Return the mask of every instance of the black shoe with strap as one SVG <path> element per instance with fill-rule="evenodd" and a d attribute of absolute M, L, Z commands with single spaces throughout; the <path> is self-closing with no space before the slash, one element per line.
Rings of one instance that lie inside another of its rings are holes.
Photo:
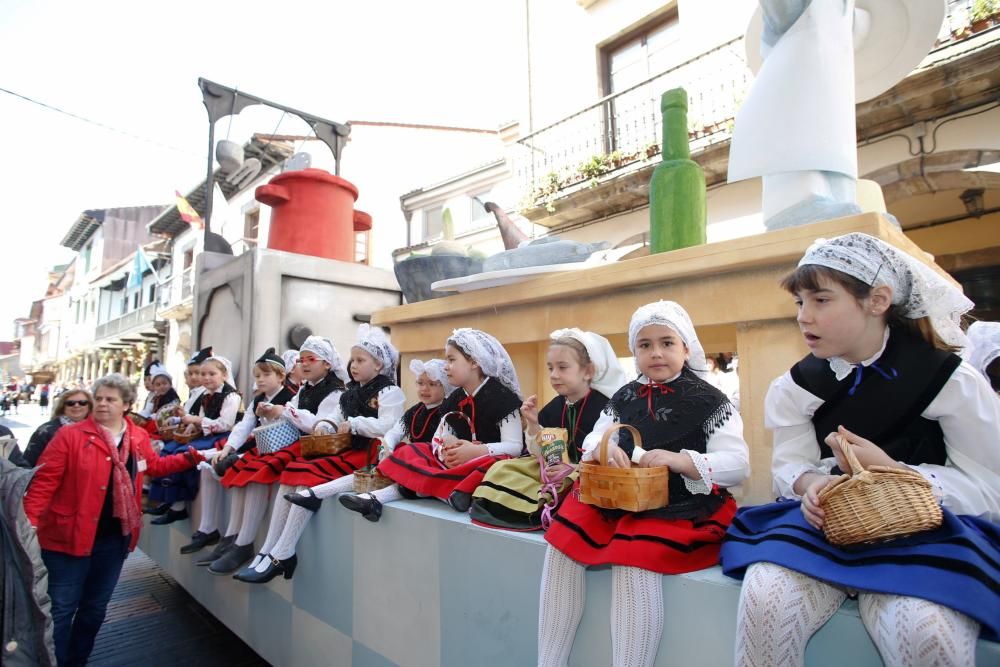
<path fill-rule="evenodd" d="M 219 531 L 215 530 L 210 533 L 205 533 L 199 530 L 193 534 L 191 542 L 180 547 L 180 554 L 190 554 L 199 551 L 205 547 L 219 542 L 221 538 Z"/>
<path fill-rule="evenodd" d="M 359 513 L 367 520 L 373 522 L 378 522 L 382 514 L 383 507 L 380 501 L 374 497 L 366 497 L 350 494 L 345 494 L 338 497 L 339 502 L 346 508 Z"/>
<path fill-rule="evenodd" d="M 223 556 L 235 545 L 236 534 L 223 537 L 212 551 L 206 556 L 199 558 L 194 561 L 195 565 L 200 566 L 208 566 Z"/>
<path fill-rule="evenodd" d="M 268 560 L 266 569 L 262 572 L 255 570 L 251 570 L 247 573 L 248 567 L 233 577 L 247 583 L 259 584 L 268 582 L 280 575 L 283 575 L 285 579 L 291 579 L 297 564 L 297 555 L 293 554 L 290 558 L 284 560 L 280 560 L 270 555 L 266 556 Z"/>
<path fill-rule="evenodd" d="M 169 509 L 165 514 L 149 522 L 153 525 L 168 525 L 176 521 L 190 518 L 188 511 L 186 508 L 182 510 L 175 510 Z"/>
<path fill-rule="evenodd" d="M 317 497 L 310 487 L 307 491 L 308 495 L 304 496 L 297 492 L 284 494 L 284 499 L 293 504 L 315 513 L 321 506 L 323 500 Z"/>
<path fill-rule="evenodd" d="M 232 574 L 238 570 L 252 559 L 255 554 L 254 545 L 251 543 L 246 545 L 237 545 L 233 544 L 224 554 L 209 565 L 208 572 L 214 575 L 227 575 Z"/>

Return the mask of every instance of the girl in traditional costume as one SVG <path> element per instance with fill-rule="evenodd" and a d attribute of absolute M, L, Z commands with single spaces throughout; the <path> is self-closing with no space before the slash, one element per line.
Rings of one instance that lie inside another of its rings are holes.
<path fill-rule="evenodd" d="M 373 521 L 380 519 L 383 504 L 404 497 L 430 496 L 447 501 L 458 511 L 468 511 L 471 501 L 471 495 L 491 465 L 498 461 L 520 455 L 523 448 L 522 424 L 519 410 L 523 401 L 515 369 L 506 350 L 493 336 L 475 329 L 462 328 L 454 331 L 447 341 L 445 349 L 447 375 L 450 383 L 458 387 L 442 402 L 440 423 L 429 442 L 414 442 L 409 446 L 397 449 L 379 464 L 378 472 L 396 483 L 385 488 L 361 495 L 345 494 L 338 497 L 341 504 Z"/>
<path fill-rule="evenodd" d="M 741 483 L 749 474 L 748 449 L 742 435 L 742 421 L 726 396 L 699 376 L 706 371 L 704 352 L 687 312 L 675 302 L 660 301 L 638 308 L 629 325 L 629 348 L 635 356 L 640 378 L 625 385 L 613 395 L 584 444 L 583 461 L 593 460 L 602 435 L 615 424 L 630 424 L 641 432 L 643 447 L 635 446 L 629 432 L 620 430 L 617 445 L 608 445 L 608 463 L 613 466 L 669 467 L 669 506 L 638 513 L 601 509 L 583 502 L 572 492 L 557 512 L 545 537 L 548 542 L 541 582 L 538 652 L 540 665 L 567 665 L 584 604 L 585 568 L 591 565 L 612 565 L 612 659 L 614 665 L 652 665 L 657 653 L 663 622 L 662 574 L 679 574 L 709 567 L 717 563 L 720 544 L 737 505 L 725 488 Z"/>
<path fill-rule="evenodd" d="M 972 665 L 980 627 L 984 636 L 996 641 L 1000 627 L 1000 532 L 995 523 L 1000 517 L 1000 403 L 982 376 L 951 351 L 966 343 L 957 319 L 973 305 L 954 285 L 911 256 L 869 235 L 854 233 L 814 243 L 782 286 L 794 296 L 799 309 L 798 322 L 811 353 L 772 383 L 765 402 L 765 424 L 774 431 L 772 471 L 776 493 L 789 501 L 741 509 L 731 527 L 721 555 L 724 572 L 743 580 L 737 621 L 736 663 L 803 665 L 806 643 L 847 598 L 857 592 L 861 618 L 886 664 Z M 942 527 L 877 545 L 840 548 L 823 537 L 824 513 L 817 495 L 846 468 L 837 438 L 844 439 L 861 464 L 913 470 L 925 477 L 945 510 Z"/>
<path fill-rule="evenodd" d="M 526 437 L 529 455 L 493 465 L 474 493 L 470 512 L 473 522 L 484 526 L 526 531 L 548 528 L 553 510 L 576 479 L 575 468 L 582 454 L 584 438 L 590 433 L 611 396 L 625 383 L 625 375 L 609 342 L 597 334 L 573 328 L 552 331 L 547 358 L 549 381 L 558 395 L 539 411 L 536 396 L 528 397 L 520 412 L 526 425 Z M 538 438 L 542 428 L 566 428 L 565 455 L 562 460 L 539 463 L 543 453 Z"/>

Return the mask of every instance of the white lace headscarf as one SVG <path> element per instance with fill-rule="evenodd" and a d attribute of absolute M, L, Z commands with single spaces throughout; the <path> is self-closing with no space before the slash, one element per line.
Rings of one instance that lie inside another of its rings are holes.
<path fill-rule="evenodd" d="M 222 364 L 225 369 L 225 377 L 224 384 L 228 384 L 231 388 L 235 389 L 234 379 L 232 367 L 232 364 L 228 358 L 216 355 L 214 355 L 207 358 L 205 361 L 216 361 Z"/>
<path fill-rule="evenodd" d="M 409 364 L 409 368 L 416 378 L 425 373 L 432 381 L 440 382 L 444 390 L 444 396 L 447 397 L 455 388 L 448 380 L 447 374 L 445 371 L 445 361 L 440 359 L 432 359 L 425 361 L 417 359 L 412 359 Z"/>
<path fill-rule="evenodd" d="M 1000 322 L 993 322 L 977 321 L 972 324 L 967 331 L 967 336 L 969 340 L 969 344 L 963 356 L 973 367 L 989 379 L 987 368 L 991 363 L 1000 357 Z"/>
<path fill-rule="evenodd" d="M 585 348 L 595 369 L 594 376 L 591 382 L 591 388 L 610 398 L 627 382 L 625 374 L 609 341 L 605 338 L 595 333 L 574 328 L 566 328 L 553 331 L 550 335 L 550 339 L 554 341 L 561 338 L 570 338 L 579 341 Z"/>
<path fill-rule="evenodd" d="M 169 373 L 164 366 L 158 363 L 155 363 L 150 367 L 149 372 L 151 379 L 155 379 L 156 377 L 163 376 L 165 377 L 172 383 L 173 378 Z"/>
<path fill-rule="evenodd" d="M 495 378 L 523 400 L 515 368 L 509 355 L 503 346 L 496 338 L 489 334 L 479 330 L 468 328 L 461 328 L 453 331 L 446 343 L 458 347 L 476 362 L 486 376 Z"/>
<path fill-rule="evenodd" d="M 633 315 L 630 322 L 628 344 L 631 352 L 635 357 L 635 347 L 638 336 L 642 328 L 651 325 L 665 325 L 675 331 L 686 345 L 689 353 L 687 364 L 695 374 L 704 379 L 707 375 L 707 364 L 704 350 L 698 338 L 689 315 L 684 308 L 674 301 L 659 301 L 641 306 Z M 636 368 L 637 372 L 642 374 L 637 362 Z"/>
<path fill-rule="evenodd" d="M 339 353 L 330 339 L 320 336 L 310 334 L 300 347 L 300 352 L 311 352 L 317 357 L 330 364 L 332 372 L 345 383 L 350 380 L 346 367 Z"/>
<path fill-rule="evenodd" d="M 855 232 L 830 239 L 818 239 L 809 248 L 797 266 L 819 265 L 845 273 L 872 287 L 889 286 L 892 291 L 892 303 L 903 317 L 910 319 L 928 317 L 939 337 L 947 344 L 963 348 L 969 343 L 960 326 L 960 317 L 975 305 L 954 285 L 923 263 L 906 253 L 870 235 Z"/>
<path fill-rule="evenodd" d="M 390 342 L 384 330 L 379 327 L 373 327 L 366 323 L 361 323 L 358 328 L 355 346 L 362 349 L 380 362 L 382 366 L 380 373 L 395 382 L 395 371 L 399 361 L 399 352 Z"/>
<path fill-rule="evenodd" d="M 281 356 L 283 360 L 286 375 L 292 372 L 296 363 L 298 363 L 299 357 L 299 351 L 295 350 L 286 350 Z"/>

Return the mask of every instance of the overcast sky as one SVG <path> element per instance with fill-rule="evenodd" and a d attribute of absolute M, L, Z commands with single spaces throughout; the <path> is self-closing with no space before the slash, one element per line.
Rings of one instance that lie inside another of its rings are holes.
<path fill-rule="evenodd" d="M 27 315 L 30 302 L 43 296 L 47 268 L 72 256 L 57 244 L 83 209 L 171 203 L 174 190 L 188 190 L 204 177 L 208 125 L 196 79 L 203 77 L 334 120 L 384 120 L 492 128 L 515 117 L 524 75 L 518 68 L 522 5 L 512 0 L 335 1 L 329 0 L 147 2 L 3 0 L 0 4 L 0 87 L 117 129 L 115 133 L 0 92 L 0 117 L 6 154 L 0 162 L 0 187 L 4 203 L 0 234 L 4 287 L 0 301 L 0 341 L 12 335 L 12 319 Z M 280 118 L 280 112 L 255 107 L 243 112 L 230 128 L 225 118 L 217 125 L 217 137 L 245 141 L 253 131 L 304 134 L 309 129 L 295 117 Z"/>

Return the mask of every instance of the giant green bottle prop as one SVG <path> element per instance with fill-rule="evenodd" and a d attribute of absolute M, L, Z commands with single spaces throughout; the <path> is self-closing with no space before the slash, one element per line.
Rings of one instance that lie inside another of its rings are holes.
<path fill-rule="evenodd" d="M 662 162 L 655 168 L 650 183 L 649 197 L 650 205 L 650 253 L 658 253 L 706 243 L 707 206 L 705 177 L 702 168 L 690 158 L 687 123 L 687 94 L 683 87 L 665 91 L 661 98 L 661 108 L 663 119 Z"/>

